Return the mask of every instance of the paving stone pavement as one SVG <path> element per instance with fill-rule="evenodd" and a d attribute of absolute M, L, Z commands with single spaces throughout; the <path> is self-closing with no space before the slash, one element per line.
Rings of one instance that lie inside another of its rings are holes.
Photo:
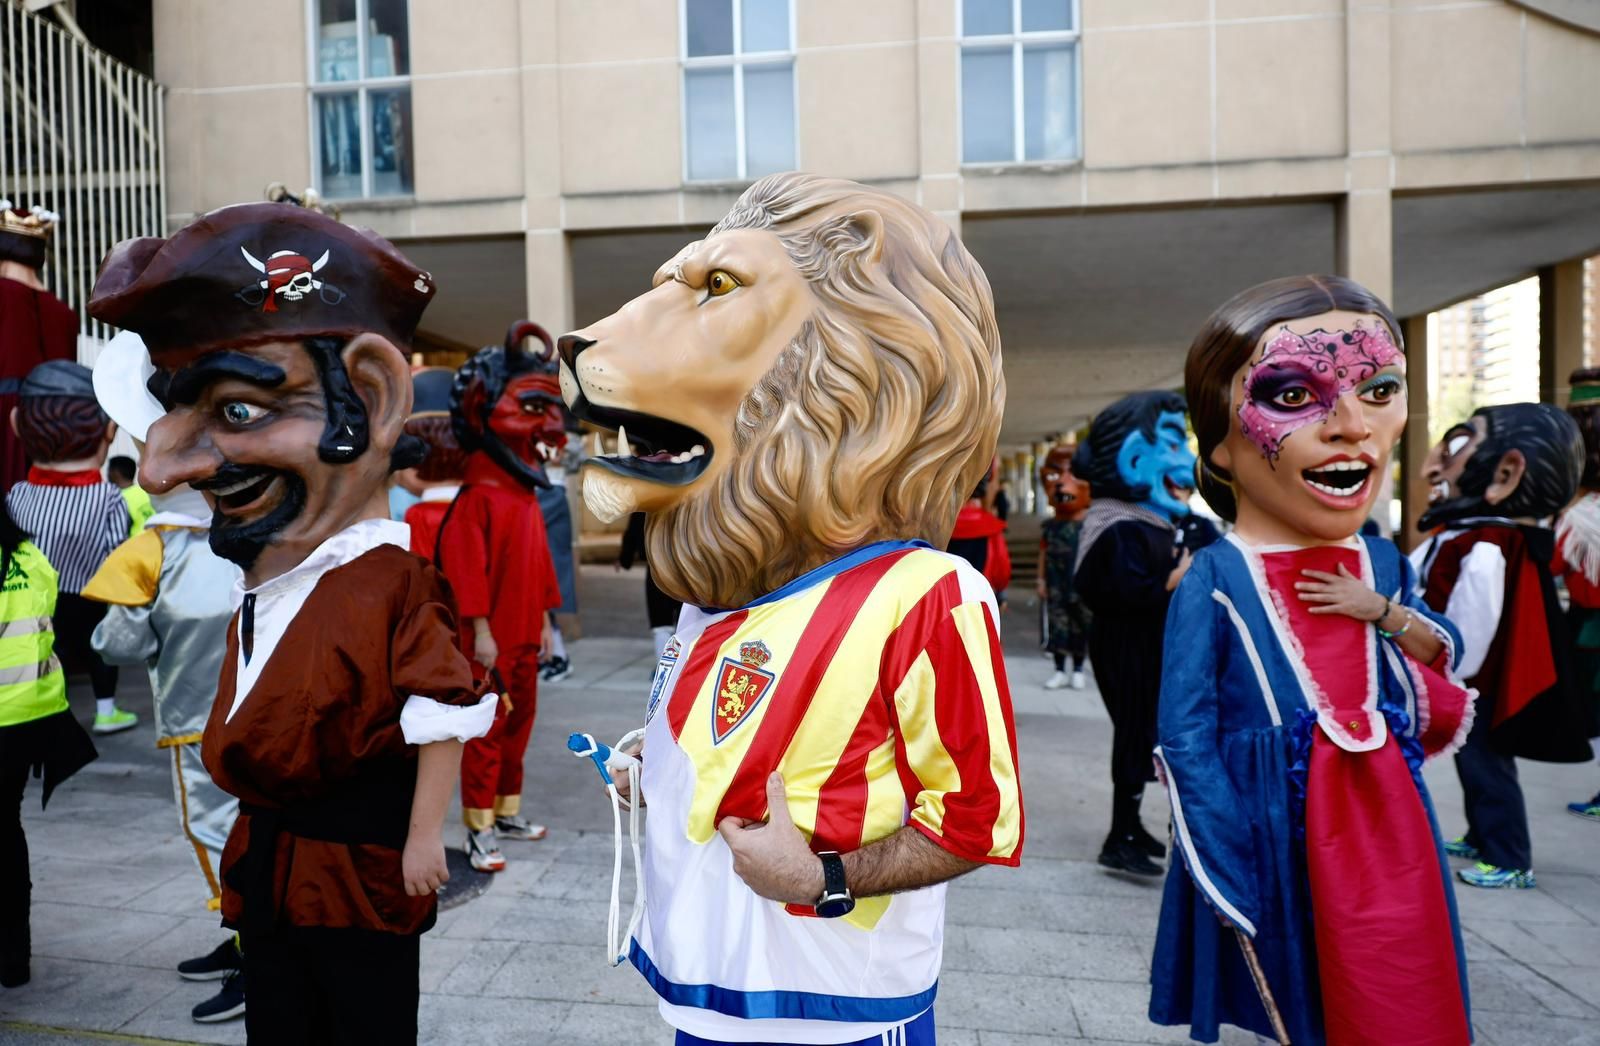
<path fill-rule="evenodd" d="M 639 575 L 585 566 L 582 581 L 586 638 L 571 643 L 575 674 L 543 689 L 537 730 L 528 755 L 527 812 L 552 828 L 546 841 L 506 844 L 509 867 L 485 894 L 443 915 L 422 946 L 421 1040 L 426 1043 L 668 1044 L 672 1041 L 642 980 L 630 968 L 608 969 L 602 953 L 611 859 L 610 814 L 591 768 L 565 753 L 564 738 L 575 729 L 614 739 L 632 726 L 653 661 L 644 625 Z M 941 1046 L 1042 1046 L 1048 1044 L 1185 1042 L 1187 1030 L 1158 1028 L 1144 1018 L 1160 884 L 1107 874 L 1093 862 L 1107 817 L 1109 724 L 1095 691 L 1043 691 L 1051 666 L 1033 650 L 1035 610 L 1020 596 L 1005 629 L 1028 813 L 1028 838 L 1021 868 L 981 870 L 952 885 L 938 1008 Z M 101 759 L 59 790 L 43 814 L 31 788 L 24 802 L 34 884 L 32 983 L 0 993 L 0 1043 L 39 1046 L 117 1042 L 244 1043 L 243 1022 L 208 1026 L 192 1023 L 188 1011 L 217 986 L 182 982 L 172 969 L 178 960 L 206 952 L 222 939 L 215 916 L 204 912 L 201 881 L 175 823 L 166 762 L 144 726 L 100 741 Z M 1540 889 L 1524 892 L 1457 891 L 1466 933 L 1478 1043 L 1494 1046 L 1600 1043 L 1600 828 L 1565 815 L 1563 805 L 1600 787 L 1596 767 L 1521 766 L 1533 826 Z M 1448 761 L 1426 771 L 1447 833 L 1461 830 L 1460 791 Z M 149 698 L 138 671 L 124 671 L 125 704 L 148 716 Z M 1153 788 L 1144 806 L 1148 826 L 1165 824 L 1165 801 Z M 1223 1043 L 1254 1043 L 1255 1037 L 1225 1030 Z M 74 706 L 87 716 L 88 695 L 74 690 Z M 460 844 L 460 829 L 449 827 L 446 843 Z"/>

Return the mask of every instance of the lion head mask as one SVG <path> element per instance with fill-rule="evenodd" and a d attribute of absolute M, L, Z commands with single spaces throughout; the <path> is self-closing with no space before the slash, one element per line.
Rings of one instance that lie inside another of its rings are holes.
<path fill-rule="evenodd" d="M 962 503 L 983 475 L 994 453 L 1004 402 L 1000 342 L 989 285 L 981 269 L 948 226 L 928 211 L 881 190 L 842 180 L 791 173 L 766 177 L 752 185 L 705 239 L 691 243 L 656 272 L 653 289 L 596 323 L 560 339 L 562 392 L 576 416 L 618 432 L 618 454 L 589 459 L 582 475 L 586 505 L 608 522 L 638 510 L 651 514 L 646 540 L 653 575 L 666 593 L 704 606 L 735 607 L 749 603 L 803 573 L 864 544 L 886 539 L 922 539 L 943 547 Z"/>

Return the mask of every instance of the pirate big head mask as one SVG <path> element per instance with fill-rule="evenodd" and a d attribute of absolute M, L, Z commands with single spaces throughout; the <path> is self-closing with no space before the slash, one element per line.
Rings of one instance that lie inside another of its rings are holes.
<path fill-rule="evenodd" d="M 1555 514 L 1575 496 L 1583 470 L 1584 443 L 1576 422 L 1559 408 L 1549 404 L 1523 403 L 1480 408 L 1467 420 L 1451 427 L 1431 450 L 1422 472 L 1429 487 L 1429 507 L 1417 523 L 1422 530 L 1474 516 L 1540 519 Z"/>
<path fill-rule="evenodd" d="M 482 453 L 527 489 L 550 487 L 544 465 L 558 456 L 565 443 L 565 407 L 561 399 L 551 338 L 538 324 L 522 320 L 510 327 L 504 345 L 483 348 L 457 372 L 451 395 L 451 411 L 456 441 L 465 451 Z M 523 340 L 534 336 L 544 345 L 541 355 L 530 355 L 522 349 Z"/>
<path fill-rule="evenodd" d="M 258 584 L 297 565 L 323 541 L 361 519 L 387 516 L 385 488 L 389 471 L 416 463 L 422 445 L 401 432 L 413 398 L 404 350 L 433 291 L 432 280 L 378 235 L 287 204 L 250 204 L 210 212 L 171 237 L 125 241 L 109 254 L 91 295 L 90 313 L 99 320 L 139 332 L 151 356 L 148 390 L 163 413 L 150 421 L 140 483 L 154 495 L 186 482 L 203 492 L 215 512 L 210 541 L 217 553 L 245 567 L 247 583 Z"/>

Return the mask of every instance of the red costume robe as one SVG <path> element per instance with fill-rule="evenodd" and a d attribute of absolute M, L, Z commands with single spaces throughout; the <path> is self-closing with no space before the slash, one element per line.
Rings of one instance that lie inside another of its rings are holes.
<path fill-rule="evenodd" d="M 474 648 L 472 618 L 487 618 L 498 650 L 495 686 L 507 699 L 488 736 L 468 742 L 462 764 L 462 807 L 469 828 L 487 829 L 496 817 L 519 813 L 524 756 L 536 713 L 539 649 L 546 612 L 562 603 L 537 496 L 500 468 L 482 451 L 471 456 L 460 491 L 451 507 L 439 543 L 442 568 L 455 593 L 460 622 L 460 646 L 470 659 Z"/>

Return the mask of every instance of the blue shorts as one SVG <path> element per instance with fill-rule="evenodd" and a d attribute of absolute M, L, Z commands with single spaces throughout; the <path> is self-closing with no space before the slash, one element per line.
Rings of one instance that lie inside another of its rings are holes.
<path fill-rule="evenodd" d="M 931 1008 L 907 1023 L 879 1034 L 845 1043 L 840 1046 L 935 1046 L 935 1025 L 933 1009 Z M 716 1040 L 706 1039 L 678 1030 L 674 1046 L 794 1046 L 794 1044 L 769 1042 L 726 1044 Z"/>

